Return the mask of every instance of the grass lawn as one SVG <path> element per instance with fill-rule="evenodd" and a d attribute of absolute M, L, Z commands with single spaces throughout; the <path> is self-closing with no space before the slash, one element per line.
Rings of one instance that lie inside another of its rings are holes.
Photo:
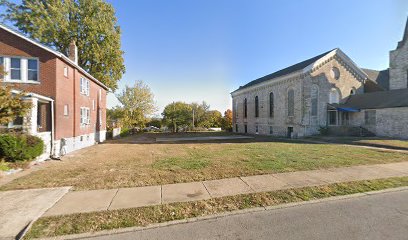
<path fill-rule="evenodd" d="M 253 139 L 227 140 L 222 141 L 196 142 L 191 143 L 185 142 L 155 143 L 153 138 L 168 135 L 158 134 L 143 134 L 101 144 L 78 151 L 64 157 L 62 161 L 53 161 L 43 165 L 39 169 L 26 176 L 19 178 L 0 188 L 2 190 L 65 186 L 73 186 L 75 190 L 118 188 L 185 182 L 272 173 L 360 165 L 408 161 L 408 154 L 398 152 L 384 151 L 330 144 L 315 144 L 278 141 L 270 138 L 260 137 Z"/>
<path fill-rule="evenodd" d="M 272 206 L 285 203 L 305 201 L 343 195 L 351 194 L 397 187 L 408 186 L 408 177 L 403 177 L 364 181 L 359 181 L 315 187 L 310 187 L 270 192 L 249 194 L 218 198 L 194 202 L 177 203 L 137 208 L 76 214 L 60 216 L 44 217 L 35 222 L 26 236 L 27 239 L 43 237 L 53 237 L 63 235 L 98 231 L 119 228 L 138 226 L 146 226 L 150 224 L 196 217 L 248 208 Z"/>
<path fill-rule="evenodd" d="M 402 149 L 403 150 L 408 150 L 408 140 L 390 139 L 386 138 L 372 137 L 324 137 L 319 136 L 315 137 L 310 137 L 310 139 L 338 143 L 350 144 L 363 145 L 390 148 Z"/>

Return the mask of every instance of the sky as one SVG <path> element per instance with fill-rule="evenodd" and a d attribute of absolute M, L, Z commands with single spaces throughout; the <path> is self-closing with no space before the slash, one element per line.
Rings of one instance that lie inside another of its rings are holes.
<path fill-rule="evenodd" d="M 195 102 L 207 101 L 212 108 L 222 112 L 231 107 L 230 92 L 253 80 L 335 48 L 339 47 L 361 67 L 382 70 L 388 67 L 389 51 L 396 48 L 397 42 L 401 40 L 408 14 L 408 0 L 344 0 L 338 1 L 316 0 L 138 0 L 106 0 L 114 6 L 119 25 L 122 31 L 122 49 L 124 53 L 126 72 L 119 83 L 120 88 L 126 85 L 133 85 L 136 80 L 142 80 L 151 88 L 158 106 L 158 116 L 162 111 L 164 106 L 174 101 Z M 108 98 L 108 108 L 115 106 L 118 102 L 111 94 Z"/>
<path fill-rule="evenodd" d="M 116 0 L 107 0 L 115 7 L 119 25 L 122 30 L 122 44 L 127 71 L 120 83 L 120 88 L 126 84 L 130 85 L 136 80 L 141 80 L 149 85 L 154 94 L 160 113 L 165 105 L 174 101 L 197 102 L 206 101 L 212 108 L 222 112 L 231 107 L 230 92 L 250 81 L 332 49 L 339 47 L 361 67 L 383 70 L 388 67 L 389 51 L 396 48 L 397 42 L 401 40 L 408 14 L 408 0 L 346 0 L 338 1 L 316 0 L 193 0 L 134 0 L 130 1 Z M 117 104 L 110 98 L 110 106 Z"/>

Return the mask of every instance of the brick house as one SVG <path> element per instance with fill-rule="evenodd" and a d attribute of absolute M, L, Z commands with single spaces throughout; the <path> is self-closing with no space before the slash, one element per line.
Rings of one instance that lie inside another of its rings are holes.
<path fill-rule="evenodd" d="M 232 92 L 233 122 L 235 132 L 278 136 L 299 137 L 317 134 L 323 127 L 334 135 L 352 135 L 356 136 L 373 135 L 408 139 L 408 20 L 403 38 L 397 45 L 397 49 L 390 52 L 390 68 L 380 71 L 361 68 L 354 63 L 344 52 L 337 48 L 250 82 Z"/>
<path fill-rule="evenodd" d="M 21 128 L 30 134 L 42 137 L 47 147 L 42 159 L 59 156 L 72 151 L 86 147 L 105 140 L 106 132 L 106 97 L 108 88 L 102 83 L 88 73 L 78 65 L 78 52 L 74 42 L 70 46 L 68 57 L 25 36 L 3 25 L 0 25 L 0 63 L 5 68 L 4 84 L 12 84 L 14 91 L 24 91 L 26 95 L 25 100 L 32 103 L 33 107 L 29 115 L 18 119 L 4 127 L 11 128 Z"/>

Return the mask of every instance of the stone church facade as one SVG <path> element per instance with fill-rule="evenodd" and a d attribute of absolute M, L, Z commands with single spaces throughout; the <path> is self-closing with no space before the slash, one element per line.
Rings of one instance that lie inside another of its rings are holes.
<path fill-rule="evenodd" d="M 408 20 L 403 39 L 398 45 L 397 49 L 390 52 L 390 68 L 382 71 L 360 68 L 343 52 L 338 48 L 250 82 L 231 93 L 232 97 L 234 132 L 277 136 L 300 137 L 318 134 L 322 128 L 335 135 L 372 135 L 403 138 L 408 138 Z"/>

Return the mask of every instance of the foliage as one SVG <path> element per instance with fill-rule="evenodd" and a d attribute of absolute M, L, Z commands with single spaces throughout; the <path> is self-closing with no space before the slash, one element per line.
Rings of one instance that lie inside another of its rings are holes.
<path fill-rule="evenodd" d="M 11 91 L 11 85 L 1 85 L 2 79 L 5 74 L 2 66 L 0 66 L 0 77 L 1 75 L 0 82 L 0 125 L 6 124 L 13 121 L 18 117 L 22 117 L 31 109 L 32 105 L 29 103 L 22 100 L 24 93 L 13 94 Z"/>
<path fill-rule="evenodd" d="M 320 136 L 321 135 L 325 136 L 329 135 L 329 129 L 330 128 L 326 127 L 321 126 L 319 129 Z"/>
<path fill-rule="evenodd" d="M 41 138 L 33 136 L 21 134 L 2 134 L 0 137 L 0 158 L 4 158 L 6 161 L 11 162 L 31 160 L 39 156 L 43 153 L 44 149 L 44 144 Z"/>
<path fill-rule="evenodd" d="M 128 128 L 121 128 L 120 136 L 123 137 L 124 137 L 128 136 L 132 134 L 132 130 Z"/>
<path fill-rule="evenodd" d="M 7 0 L 2 0 L 0 4 L 6 7 L 5 19 L 12 21 L 19 30 L 27 34 L 32 38 L 61 52 L 68 56 L 69 44 L 74 41 L 78 48 L 79 66 L 80 66 L 113 90 L 117 89 L 117 81 L 120 80 L 125 70 L 123 55 L 121 48 L 121 31 L 118 25 L 113 6 L 104 0 L 82 1 L 84 0 L 53 0 L 49 1 L 39 0 L 22 0 L 20 4 Z"/>
<path fill-rule="evenodd" d="M 144 82 L 140 81 L 136 81 L 133 87 L 127 86 L 123 89 L 122 93 L 117 95 L 118 100 L 120 101 L 123 106 L 117 112 L 121 118 L 121 122 L 124 127 L 143 127 L 147 121 L 147 118 L 156 111 L 156 108 L 154 100 L 154 96 L 150 89 Z"/>
<path fill-rule="evenodd" d="M 192 121 L 192 109 L 191 105 L 183 102 L 174 102 L 172 103 L 167 105 L 164 110 L 162 114 L 163 116 L 163 121 L 167 126 L 171 128 L 173 132 L 178 132 L 180 126 L 181 127 L 187 127 L 191 125 Z"/>
<path fill-rule="evenodd" d="M 207 111 L 204 115 L 204 117 L 202 121 L 197 124 L 198 127 L 203 127 L 207 128 L 216 127 L 221 127 L 222 116 L 221 112 L 220 112 L 216 110 L 211 110 L 213 111 Z"/>
<path fill-rule="evenodd" d="M 195 127 L 199 126 L 199 122 L 200 124 L 203 120 L 204 122 L 205 114 L 209 111 L 210 107 L 204 100 L 201 104 L 196 103 L 192 103 L 190 104 L 192 109 L 194 112 L 194 127 Z"/>
<path fill-rule="evenodd" d="M 162 126 L 162 119 L 157 118 L 153 118 L 145 125 L 149 126 L 153 126 L 159 128 L 163 127 Z"/>
<path fill-rule="evenodd" d="M 232 118 L 233 114 L 231 110 L 229 109 L 227 109 L 224 113 L 224 115 L 222 119 L 222 129 L 228 131 L 232 131 Z"/>
<path fill-rule="evenodd" d="M 121 120 L 122 120 L 124 116 L 124 112 L 122 108 L 120 107 L 115 107 L 111 109 L 107 109 L 107 128 L 109 129 L 113 129 L 113 128 L 122 126 L 122 124 Z"/>

